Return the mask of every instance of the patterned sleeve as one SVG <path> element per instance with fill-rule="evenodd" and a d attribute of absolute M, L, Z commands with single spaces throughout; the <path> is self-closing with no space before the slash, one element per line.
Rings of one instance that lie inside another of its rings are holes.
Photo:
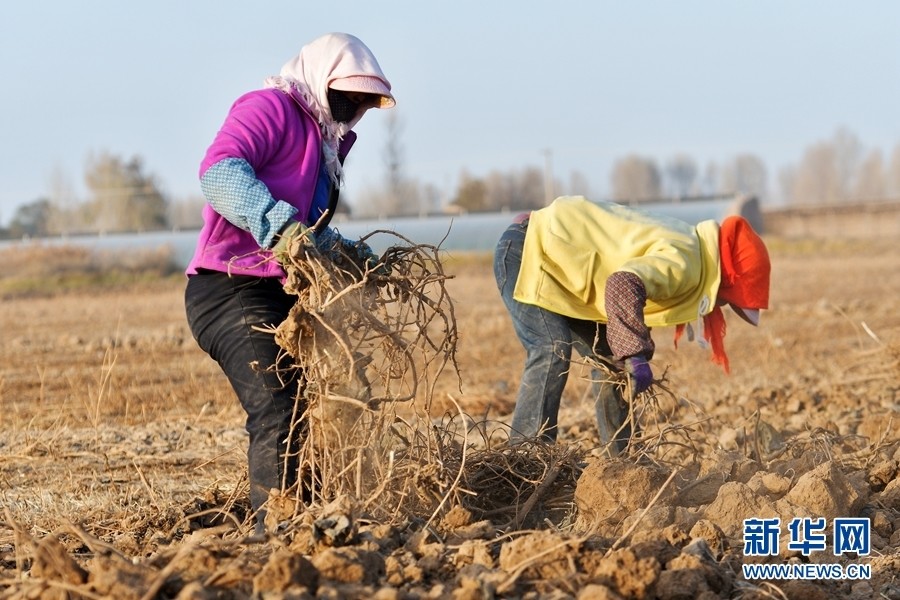
<path fill-rule="evenodd" d="M 276 235 L 289 220 L 297 213 L 297 209 L 287 203 L 274 198 L 265 184 L 257 178 L 253 169 L 246 160 L 237 158 L 227 158 L 217 162 L 207 169 L 201 179 L 201 189 L 213 209 L 235 226 L 250 232 L 261 248 L 269 248 L 274 244 Z"/>
<path fill-rule="evenodd" d="M 607 327 L 607 341 L 615 359 L 621 361 L 628 357 L 639 355 L 648 360 L 653 356 L 655 345 L 650 335 L 650 331 L 644 322 L 644 307 L 647 296 L 644 284 L 638 276 L 630 272 L 616 271 L 607 280 L 605 291 L 605 303 L 608 320 Z"/>

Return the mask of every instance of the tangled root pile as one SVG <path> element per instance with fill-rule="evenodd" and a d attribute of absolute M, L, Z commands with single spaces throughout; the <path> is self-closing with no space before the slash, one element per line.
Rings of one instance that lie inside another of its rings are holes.
<path fill-rule="evenodd" d="M 332 251 L 327 257 L 310 245 L 297 239 L 290 249 L 285 289 L 298 297 L 287 319 L 273 332 L 277 342 L 303 374 L 296 398 L 295 432 L 303 441 L 298 460 L 302 483 L 295 495 L 295 509 L 350 493 L 367 512 L 384 513 L 380 517 L 433 509 L 447 481 L 428 466 L 438 449 L 428 414 L 437 378 L 447 370 L 460 381 L 456 360 L 457 328 L 452 301 L 445 288 L 446 276 L 435 246 L 415 244 L 393 232 L 377 231 L 394 237 L 399 242 L 384 252 L 377 264 L 362 261 L 351 248 Z"/>

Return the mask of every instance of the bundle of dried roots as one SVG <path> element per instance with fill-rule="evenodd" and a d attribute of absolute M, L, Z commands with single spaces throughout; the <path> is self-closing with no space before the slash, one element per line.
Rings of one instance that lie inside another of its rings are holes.
<path fill-rule="evenodd" d="M 298 297 L 287 319 L 274 332 L 277 343 L 290 356 L 302 380 L 297 392 L 294 436 L 302 441 L 299 457 L 291 457 L 292 468 L 299 468 L 304 489 L 297 489 L 298 509 L 306 504 L 350 494 L 369 509 L 396 510 L 411 490 L 386 488 L 403 460 L 422 460 L 411 451 L 409 441 L 418 438 L 419 421 L 426 421 L 437 381 L 444 372 L 460 381 L 456 360 L 457 327 L 452 302 L 444 286 L 449 277 L 444 273 L 437 247 L 413 243 L 393 231 L 378 231 L 371 233 L 392 236 L 396 241 L 376 263 L 351 247 L 336 248 L 325 254 L 299 239 L 289 250 L 285 289 Z"/>

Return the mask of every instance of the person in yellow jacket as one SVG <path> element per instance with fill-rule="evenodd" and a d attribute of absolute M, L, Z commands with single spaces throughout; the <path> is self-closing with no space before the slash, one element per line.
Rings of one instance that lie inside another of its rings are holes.
<path fill-rule="evenodd" d="M 688 326 L 712 347 L 712 359 L 728 372 L 729 364 L 724 348 L 725 322 L 721 307 L 727 305 L 751 325 L 758 325 L 760 309 L 768 309 L 771 264 L 764 242 L 743 217 L 731 216 L 719 223 L 710 219 L 696 225 L 610 202 L 592 202 L 580 196 L 559 197 L 547 207 L 519 216 L 500 238 L 495 252 L 494 269 L 498 288 L 527 356 L 511 425 L 513 440 L 537 437 L 553 442 L 557 436 L 557 417 L 574 347 L 583 356 L 596 357 L 629 376 L 634 395 L 645 391 L 653 382 L 650 362 L 656 349 L 649 330 L 653 327 L 675 326 L 676 342 Z M 622 397 L 621 386 L 595 378 L 594 393 L 600 439 L 614 455 L 626 448 L 632 432 L 626 423 L 630 403 Z"/>

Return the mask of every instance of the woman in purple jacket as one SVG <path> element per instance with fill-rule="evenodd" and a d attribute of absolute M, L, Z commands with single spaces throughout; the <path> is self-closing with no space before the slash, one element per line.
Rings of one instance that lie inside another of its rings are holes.
<path fill-rule="evenodd" d="M 258 329 L 282 323 L 296 299 L 282 289 L 285 273 L 278 260 L 279 252 L 293 236 L 306 235 L 324 252 L 338 247 L 345 252 L 352 251 L 363 260 L 378 261 L 365 243 L 348 241 L 327 226 L 335 208 L 343 176 L 342 163 L 355 138 L 352 128 L 369 108 L 389 108 L 395 104 L 390 85 L 369 48 L 354 36 L 334 32 L 313 40 L 275 76 L 267 78 L 264 89 L 249 92 L 236 100 L 201 163 L 200 174 L 201 188 L 208 202 L 194 257 L 187 268 L 186 311 L 190 328 L 200 347 L 216 360 L 230 381 L 247 416 L 250 504 L 256 515 L 256 532 L 264 532 L 264 504 L 271 489 L 288 489 L 297 482 L 296 454 L 301 440 L 290 432 L 299 375 L 287 364 L 279 365 L 280 350 L 271 334 Z"/>

